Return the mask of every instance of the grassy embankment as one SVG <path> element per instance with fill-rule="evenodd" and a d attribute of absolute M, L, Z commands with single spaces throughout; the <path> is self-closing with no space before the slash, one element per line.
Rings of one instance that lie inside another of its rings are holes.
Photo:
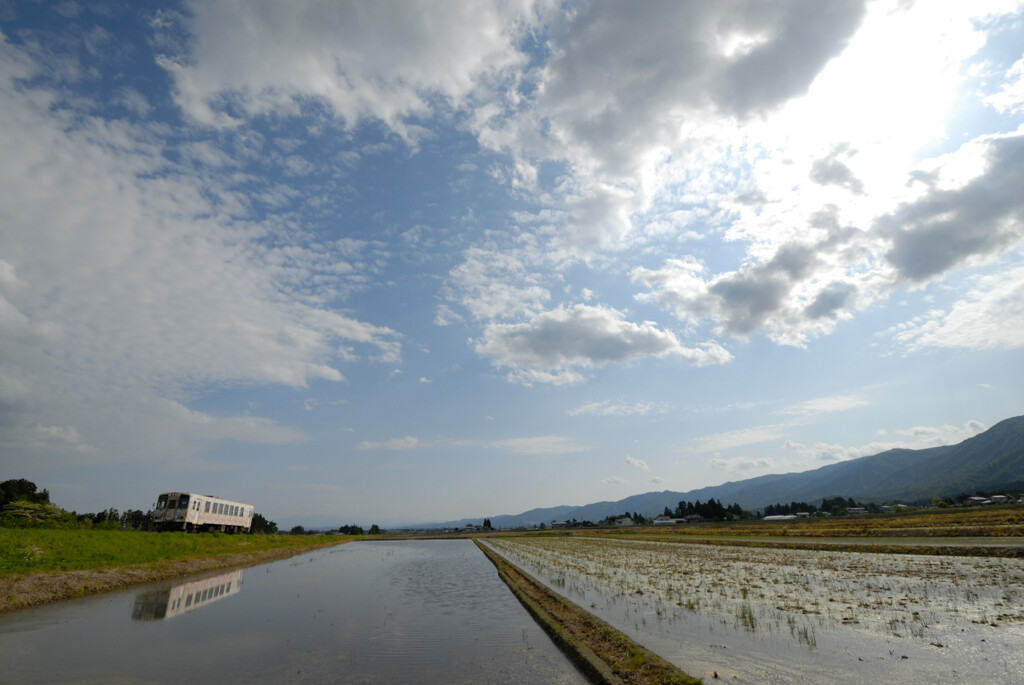
<path fill-rule="evenodd" d="M 703 682 L 682 671 L 592 614 L 553 592 L 477 540 L 473 540 L 497 568 L 499 575 L 529 612 L 554 641 L 584 672 L 592 682 L 610 685 L 627 684 L 644 685 L 665 684 L 694 685 Z"/>
<path fill-rule="evenodd" d="M 352 536 L 233 535 L 216 534 L 154 533 L 108 530 L 10 529 L 0 529 L 0 612 L 32 605 L 196 573 L 281 559 L 315 548 L 347 542 Z"/>

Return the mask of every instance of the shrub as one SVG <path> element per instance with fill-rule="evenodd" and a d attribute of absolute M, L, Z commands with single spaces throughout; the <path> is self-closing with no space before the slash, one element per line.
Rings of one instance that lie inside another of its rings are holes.
<path fill-rule="evenodd" d="M 12 528 L 74 528 L 76 521 L 75 516 L 47 502 L 34 502 L 26 500 L 17 500 L 4 506 L 0 515 L 0 526 Z"/>

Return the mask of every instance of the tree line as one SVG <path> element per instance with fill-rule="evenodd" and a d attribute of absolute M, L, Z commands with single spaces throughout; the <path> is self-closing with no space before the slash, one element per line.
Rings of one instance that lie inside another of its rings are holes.
<path fill-rule="evenodd" d="M 363 535 L 367 534 L 374 535 L 378 535 L 383 533 L 377 524 L 373 524 L 367 533 L 362 527 L 354 524 L 340 526 L 339 528 L 326 531 L 328 533 L 335 533 L 343 535 Z M 306 530 L 302 525 L 297 525 L 290 529 L 288 534 L 297 535 L 313 534 L 317 532 L 313 530 Z"/>
<path fill-rule="evenodd" d="M 662 515 L 681 520 L 692 516 L 698 516 L 706 520 L 715 521 L 737 520 L 752 517 L 751 512 L 745 510 L 737 503 L 726 506 L 720 501 L 712 498 L 703 503 L 699 500 L 693 502 L 685 501 L 680 501 L 674 510 L 666 506 Z"/>
<path fill-rule="evenodd" d="M 36 483 L 22 478 L 0 482 L 0 527 L 20 528 L 33 527 L 132 530 L 153 530 L 153 512 L 131 509 L 121 512 L 113 507 L 101 511 L 78 514 L 74 511 L 68 512 L 52 503 L 47 488 L 39 492 Z M 276 534 L 278 530 L 277 524 L 258 513 L 254 513 L 249 533 Z"/>

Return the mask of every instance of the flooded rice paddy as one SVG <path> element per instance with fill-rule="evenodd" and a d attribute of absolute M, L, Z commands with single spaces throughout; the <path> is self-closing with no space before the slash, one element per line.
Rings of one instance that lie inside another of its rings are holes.
<path fill-rule="evenodd" d="M 994 683 L 1024 683 L 1024 561 L 1013 559 L 859 553 L 630 541 L 558 536 L 491 539 L 486 543 L 549 587 L 591 611 L 685 671 L 708 682 L 716 677 L 734 683 L 827 682 L 845 683 L 882 682 L 927 683 L 963 680 Z"/>
<path fill-rule="evenodd" d="M 583 678 L 530 617 L 498 577 L 494 567 L 470 540 L 355 542 L 260 566 L 54 604 L 0 616 L 0 681 L 14 683 L 476 683 L 585 683 Z"/>

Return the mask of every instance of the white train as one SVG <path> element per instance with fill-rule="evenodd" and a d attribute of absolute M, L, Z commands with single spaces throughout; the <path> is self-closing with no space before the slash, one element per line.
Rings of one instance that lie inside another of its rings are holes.
<path fill-rule="evenodd" d="M 230 533 L 246 532 L 250 529 L 254 512 L 252 505 L 225 500 L 217 497 L 181 492 L 167 492 L 159 495 L 154 513 L 154 523 L 157 530 L 164 531 L 183 530 L 188 532 L 211 531 L 217 530 Z"/>

